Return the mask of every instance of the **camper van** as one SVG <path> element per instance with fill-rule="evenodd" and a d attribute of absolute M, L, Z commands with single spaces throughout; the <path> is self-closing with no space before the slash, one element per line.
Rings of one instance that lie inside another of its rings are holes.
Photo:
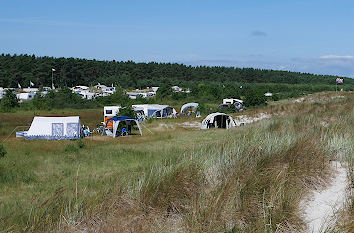
<path fill-rule="evenodd" d="M 35 97 L 36 93 L 20 93 L 16 95 L 17 99 L 22 102 L 25 101 L 31 100 Z"/>
<path fill-rule="evenodd" d="M 243 104 L 243 101 L 239 99 L 223 99 L 223 104 L 229 104 L 227 105 L 238 103 Z"/>
<path fill-rule="evenodd" d="M 121 108 L 121 106 L 105 106 L 104 109 L 104 125 L 107 121 L 107 120 L 115 116 L 119 113 L 119 111 Z M 106 127 L 108 128 L 112 128 L 113 127 L 113 123 L 111 120 L 111 123 L 110 121 Z"/>

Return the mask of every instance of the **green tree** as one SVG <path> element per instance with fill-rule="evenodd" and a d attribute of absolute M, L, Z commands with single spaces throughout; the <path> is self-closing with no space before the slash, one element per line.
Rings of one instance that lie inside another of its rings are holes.
<path fill-rule="evenodd" d="M 11 90 L 7 90 L 6 93 L 1 100 L 0 105 L 0 109 L 5 112 L 11 111 L 15 108 L 19 106 L 18 101 L 16 96 Z"/>
<path fill-rule="evenodd" d="M 128 106 L 123 106 L 125 107 L 122 107 L 119 111 L 118 115 L 121 116 L 134 117 L 134 118 L 136 117 L 136 113 L 132 107 Z"/>
<path fill-rule="evenodd" d="M 156 94 L 156 98 L 160 99 L 161 100 L 168 98 L 169 98 L 173 91 L 171 88 L 171 86 L 165 83 L 161 85 L 158 90 Z"/>
<path fill-rule="evenodd" d="M 129 105 L 130 101 L 129 97 L 121 87 L 116 87 L 116 89 L 114 93 L 110 96 L 109 96 L 108 100 L 112 103 L 110 104 L 115 104 L 123 106 Z"/>
<path fill-rule="evenodd" d="M 249 89 L 246 93 L 244 101 L 245 106 L 254 106 L 265 105 L 267 104 L 267 100 L 262 91 L 253 89 Z"/>

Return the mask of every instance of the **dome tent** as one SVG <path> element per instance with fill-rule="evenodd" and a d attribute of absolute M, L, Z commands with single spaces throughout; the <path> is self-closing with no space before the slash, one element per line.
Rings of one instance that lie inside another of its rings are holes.
<path fill-rule="evenodd" d="M 233 118 L 230 116 L 226 114 L 217 112 L 218 113 L 212 113 L 207 116 L 202 122 L 201 129 L 218 128 L 223 128 L 228 129 L 232 128 L 236 126 L 236 124 Z"/>

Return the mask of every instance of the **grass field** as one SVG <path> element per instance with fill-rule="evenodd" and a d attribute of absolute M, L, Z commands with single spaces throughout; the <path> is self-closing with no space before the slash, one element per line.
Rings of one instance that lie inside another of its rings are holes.
<path fill-rule="evenodd" d="M 0 229 L 4 232 L 52 231 L 61 232 L 83 231 L 94 232 L 269 232 L 304 231 L 305 225 L 298 204 L 312 188 L 323 186 L 332 175 L 329 160 L 345 160 L 350 168 L 354 167 L 352 160 L 354 149 L 354 94 L 350 92 L 338 95 L 334 93 L 321 93 L 307 96 L 303 99 L 281 101 L 272 103 L 267 107 L 247 110 L 245 114 L 252 116 L 262 113 L 269 114 L 270 118 L 230 130 L 217 129 L 204 131 L 182 127 L 183 122 L 197 120 L 193 119 L 177 119 L 155 120 L 145 125 L 150 131 L 143 127 L 144 136 L 132 136 L 113 139 L 99 136 L 78 141 L 26 141 L 12 137 L 3 143 L 8 153 L 0 161 Z M 92 128 L 102 120 L 102 110 L 68 110 L 57 112 L 23 112 L 0 114 L 0 138 L 1 142 L 17 125 L 29 125 L 34 115 L 80 115 L 82 123 Z M 353 227 L 353 222 L 338 220 L 338 227 L 332 230 L 340 232 Z M 341 218 L 351 219 L 354 206 L 348 206 Z"/>

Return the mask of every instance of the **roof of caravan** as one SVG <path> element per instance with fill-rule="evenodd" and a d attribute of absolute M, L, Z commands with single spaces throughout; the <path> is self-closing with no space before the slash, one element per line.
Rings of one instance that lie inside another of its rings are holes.
<path fill-rule="evenodd" d="M 231 100 L 236 101 L 242 103 L 243 103 L 243 100 L 232 98 L 226 98 L 222 100 L 224 101 Z"/>
<path fill-rule="evenodd" d="M 120 106 L 104 106 L 104 109 L 119 108 L 123 108 Z"/>

